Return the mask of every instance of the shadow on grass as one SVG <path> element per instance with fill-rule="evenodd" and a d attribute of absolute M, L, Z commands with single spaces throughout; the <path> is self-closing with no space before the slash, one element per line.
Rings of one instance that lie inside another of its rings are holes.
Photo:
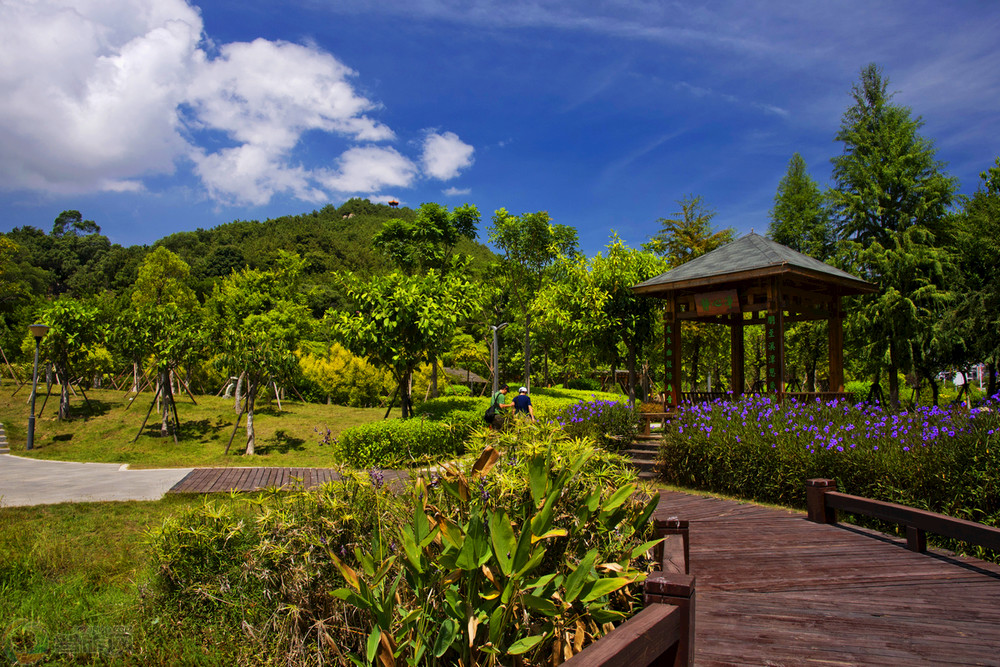
<path fill-rule="evenodd" d="M 185 438 L 197 438 L 203 440 L 210 439 L 224 432 L 227 436 L 234 428 L 232 423 L 223 422 L 220 420 L 213 421 L 209 419 L 182 421 L 180 429 Z"/>
<path fill-rule="evenodd" d="M 96 400 L 92 398 L 86 401 L 81 398 L 79 404 L 75 406 L 71 409 L 71 415 L 87 418 L 98 417 L 104 416 L 110 413 L 113 407 L 117 407 L 108 401 Z"/>
<path fill-rule="evenodd" d="M 262 454 L 267 454 L 274 453 L 285 454 L 292 450 L 301 451 L 305 450 L 305 439 L 289 436 L 285 430 L 278 430 L 273 437 L 265 441 L 263 445 L 257 448 L 257 453 Z"/>

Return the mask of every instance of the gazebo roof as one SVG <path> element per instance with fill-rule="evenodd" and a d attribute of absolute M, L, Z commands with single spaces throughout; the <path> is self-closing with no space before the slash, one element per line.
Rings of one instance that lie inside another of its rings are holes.
<path fill-rule="evenodd" d="M 653 296 L 686 288 L 719 287 L 782 274 L 820 285 L 826 290 L 842 295 L 874 292 L 878 287 L 846 272 L 752 232 L 737 240 L 633 287 L 635 293 Z"/>

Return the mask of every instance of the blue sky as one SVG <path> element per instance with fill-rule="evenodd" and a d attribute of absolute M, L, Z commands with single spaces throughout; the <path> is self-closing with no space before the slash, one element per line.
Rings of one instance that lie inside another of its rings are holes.
<path fill-rule="evenodd" d="M 578 228 L 583 250 L 592 255 L 616 232 L 633 247 L 647 240 L 685 195 L 700 195 L 717 213 L 716 226 L 764 232 L 775 191 L 794 151 L 802 154 L 814 179 L 828 185 L 831 158 L 843 149 L 833 140 L 860 69 L 872 61 L 883 67 L 899 102 L 913 109 L 964 194 L 976 190 L 979 175 L 1000 153 L 1000 3 L 992 2 L 730 0 L 720 2 L 361 0 L 202 0 L 0 0 L 0 231 L 30 224 L 48 231 L 60 210 L 78 209 L 116 243 L 145 244 L 176 231 L 306 212 L 356 196 L 417 206 L 427 201 L 477 204 L 486 222 L 500 206 L 514 213 L 547 210 L 555 222 Z"/>

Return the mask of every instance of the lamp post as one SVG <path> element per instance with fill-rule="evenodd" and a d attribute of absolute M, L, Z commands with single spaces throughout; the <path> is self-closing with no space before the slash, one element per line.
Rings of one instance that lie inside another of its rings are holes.
<path fill-rule="evenodd" d="M 493 332 L 493 346 L 492 353 L 493 375 L 493 394 L 494 396 L 498 390 L 499 386 L 498 350 L 498 332 L 507 327 L 510 323 L 503 323 L 498 325 L 489 325 Z"/>
<path fill-rule="evenodd" d="M 46 325 L 41 323 L 36 323 L 29 326 L 29 330 L 35 339 L 36 344 L 35 347 L 32 386 L 30 401 L 31 411 L 28 420 L 28 424 L 26 450 L 31 450 L 33 447 L 35 420 L 35 403 L 38 373 L 38 362 L 40 342 L 50 328 Z"/>

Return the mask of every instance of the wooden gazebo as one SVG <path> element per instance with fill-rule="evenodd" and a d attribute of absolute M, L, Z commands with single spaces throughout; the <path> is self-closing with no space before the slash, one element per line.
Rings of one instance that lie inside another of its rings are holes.
<path fill-rule="evenodd" d="M 765 325 L 766 363 L 764 389 L 777 395 L 779 400 L 786 395 L 784 381 L 784 328 L 786 323 L 824 319 L 829 321 L 829 396 L 844 393 L 842 308 L 842 296 L 875 292 L 876 286 L 832 266 L 751 232 L 731 243 L 633 287 L 635 293 L 665 300 L 664 336 L 665 362 L 664 387 L 664 413 L 676 407 L 684 397 L 680 391 L 681 349 L 681 322 L 685 320 L 724 324 L 731 328 L 732 390 L 735 396 L 744 392 L 744 325 Z"/>

